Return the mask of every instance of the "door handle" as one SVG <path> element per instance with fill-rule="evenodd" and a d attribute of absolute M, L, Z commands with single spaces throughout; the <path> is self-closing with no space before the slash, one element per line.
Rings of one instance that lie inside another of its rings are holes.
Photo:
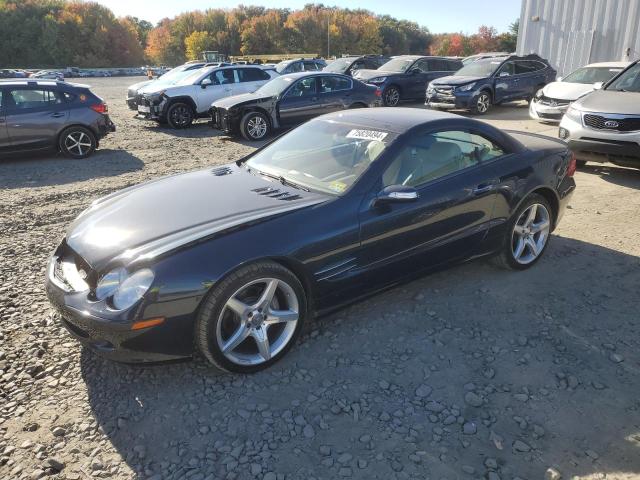
<path fill-rule="evenodd" d="M 60 112 L 58 113 L 54 113 L 50 116 L 53 118 L 60 118 L 65 116 L 65 113 L 60 113 Z"/>
<path fill-rule="evenodd" d="M 494 189 L 498 183 L 498 180 L 492 180 L 487 182 L 480 184 L 473 189 L 473 193 L 477 195 L 488 192 Z"/>

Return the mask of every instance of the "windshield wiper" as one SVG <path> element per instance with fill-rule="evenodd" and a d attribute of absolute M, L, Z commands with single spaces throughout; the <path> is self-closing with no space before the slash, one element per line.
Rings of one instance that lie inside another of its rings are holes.
<path fill-rule="evenodd" d="M 258 170 L 254 168 L 253 170 L 260 175 L 277 180 L 283 185 L 288 186 L 302 190 L 307 192 L 311 191 L 308 188 L 289 179 L 281 175 L 273 174 Z M 249 168 L 251 167 L 246 167 Z"/>

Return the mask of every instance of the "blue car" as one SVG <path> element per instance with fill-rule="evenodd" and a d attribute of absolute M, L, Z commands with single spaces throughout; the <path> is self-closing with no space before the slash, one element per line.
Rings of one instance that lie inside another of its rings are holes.
<path fill-rule="evenodd" d="M 432 108 L 441 109 L 466 109 L 477 114 L 484 114 L 495 104 L 499 104 L 503 102 L 519 100 L 530 100 L 534 97 L 535 93 L 548 83 L 555 81 L 557 71 L 545 60 L 535 54 L 523 56 L 496 57 L 473 62 L 463 67 L 453 75 L 440 78 L 429 83 L 426 93 L 426 105 Z"/>
<path fill-rule="evenodd" d="M 381 90 L 384 105 L 390 107 L 397 106 L 401 100 L 423 100 L 425 86 L 432 80 L 452 74 L 463 67 L 461 60 L 452 58 L 412 55 L 401 55 L 393 58 L 375 70 L 363 69 L 357 71 L 353 74 L 354 78 L 366 83 L 374 85 Z"/>

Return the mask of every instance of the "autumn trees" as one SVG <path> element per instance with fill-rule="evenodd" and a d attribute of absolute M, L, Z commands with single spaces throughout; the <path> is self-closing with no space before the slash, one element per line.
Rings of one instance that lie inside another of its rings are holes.
<path fill-rule="evenodd" d="M 96 3 L 88 2 L 70 2 L 59 0 L 0 0 L 0 65 L 20 67 L 41 66 L 115 66 L 138 65 L 144 63 L 144 51 L 140 39 L 138 25 L 130 18 L 116 18 L 110 10 Z"/>
<path fill-rule="evenodd" d="M 172 18 L 164 18 L 154 27 L 149 22 L 133 17 L 116 18 L 110 10 L 95 2 L 78 0 L 0 0 L 0 65 L 7 67 L 57 67 L 72 66 L 89 67 L 132 66 L 146 64 L 178 65 L 186 60 L 199 58 L 203 50 L 216 50 L 226 55 L 296 53 L 338 56 L 345 54 L 381 53 L 386 55 L 415 54 L 467 55 L 478 51 L 497 50 L 514 51 L 517 30 L 499 35 L 492 27 L 481 27 L 476 35 L 448 34 L 432 35 L 428 29 L 410 21 L 396 19 L 387 15 L 380 16 L 364 9 L 346 9 L 316 4 L 308 4 L 300 10 L 280 9 L 241 5 L 232 9 L 211 9 L 187 12 Z"/>

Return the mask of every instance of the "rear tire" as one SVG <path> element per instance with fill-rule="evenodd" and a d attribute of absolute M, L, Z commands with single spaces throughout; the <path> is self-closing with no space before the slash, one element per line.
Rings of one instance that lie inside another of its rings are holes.
<path fill-rule="evenodd" d="M 60 134 L 59 141 L 59 149 L 62 154 L 70 158 L 79 159 L 87 158 L 94 152 L 97 147 L 97 140 L 93 132 L 87 128 L 80 126 L 73 126 L 66 129 Z"/>
<path fill-rule="evenodd" d="M 242 136 L 249 141 L 258 141 L 262 140 L 268 136 L 271 130 L 270 124 L 267 116 L 260 112 L 249 112 L 243 116 L 240 123 L 240 131 Z"/>
<path fill-rule="evenodd" d="M 485 90 L 480 92 L 473 100 L 473 104 L 471 108 L 471 113 L 478 115 L 483 115 L 488 112 L 492 105 L 492 101 L 491 94 Z"/>
<path fill-rule="evenodd" d="M 548 245 L 553 224 L 555 219 L 553 210 L 546 199 L 538 194 L 531 194 L 522 203 L 507 224 L 506 234 L 501 250 L 495 259 L 496 263 L 502 267 L 517 270 L 523 270 L 531 267 L 542 257 Z"/>
<path fill-rule="evenodd" d="M 274 262 L 264 261 L 242 267 L 217 284 L 211 291 L 203 303 L 196 320 L 195 339 L 197 348 L 211 364 L 224 371 L 247 374 L 267 368 L 284 356 L 295 343 L 302 330 L 306 315 L 306 296 L 302 285 L 296 276 L 286 268 Z M 271 294 L 266 294 L 272 284 Z"/>
<path fill-rule="evenodd" d="M 171 104 L 167 111 L 167 122 L 173 129 L 181 129 L 188 128 L 193 123 L 195 115 L 191 106 L 185 103 L 179 102 Z"/>

